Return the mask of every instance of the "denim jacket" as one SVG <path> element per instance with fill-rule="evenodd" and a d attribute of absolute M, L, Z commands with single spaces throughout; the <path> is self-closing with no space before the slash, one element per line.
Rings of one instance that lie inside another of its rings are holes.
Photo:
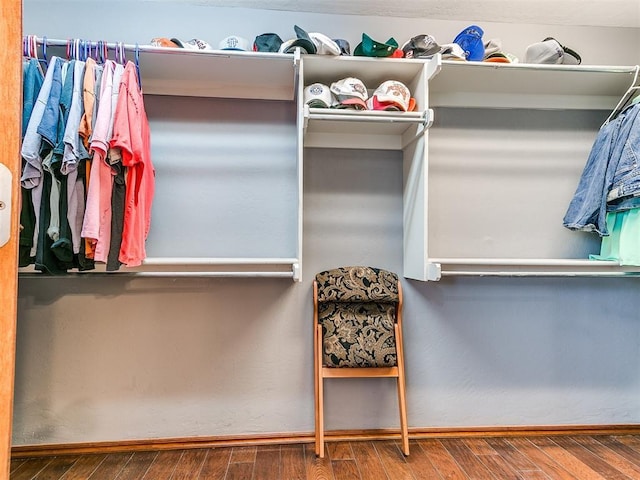
<path fill-rule="evenodd" d="M 640 104 L 635 104 L 622 112 L 614 119 L 601 128 L 595 140 L 583 171 L 577 188 L 563 220 L 563 225 L 571 230 L 596 231 L 601 237 L 609 234 L 606 224 L 606 212 L 623 210 L 632 206 L 635 202 L 624 202 L 623 199 L 630 199 L 640 194 Z"/>

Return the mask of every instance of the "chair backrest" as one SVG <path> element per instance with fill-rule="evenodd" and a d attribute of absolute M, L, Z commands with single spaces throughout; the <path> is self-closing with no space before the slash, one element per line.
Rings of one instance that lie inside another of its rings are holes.
<path fill-rule="evenodd" d="M 399 303 L 399 282 L 397 274 L 382 269 L 362 266 L 351 266 L 338 268 L 318 273 L 315 278 L 317 283 L 318 291 L 317 295 L 319 303 L 326 302 L 358 302 L 363 303 L 370 302 Z"/>
<path fill-rule="evenodd" d="M 382 269 L 359 266 L 338 268 L 318 273 L 316 277 L 314 300 L 316 321 L 322 325 L 322 364 L 328 367 L 388 367 L 397 365 L 397 357 L 395 324 L 401 322 L 401 289 L 397 274 Z"/>

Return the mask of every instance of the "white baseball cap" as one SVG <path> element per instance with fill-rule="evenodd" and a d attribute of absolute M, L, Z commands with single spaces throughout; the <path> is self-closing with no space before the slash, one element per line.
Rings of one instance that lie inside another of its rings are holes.
<path fill-rule="evenodd" d="M 341 48 L 335 41 L 331 39 L 327 36 L 321 33 L 313 32 L 307 33 L 315 45 L 317 50 L 316 54 L 333 55 L 337 56 L 341 54 Z"/>
<path fill-rule="evenodd" d="M 188 41 L 183 41 L 173 38 L 170 40 L 180 46 L 179 47 L 191 50 L 213 50 L 210 44 L 205 41 L 198 39 L 192 39 Z"/>
<path fill-rule="evenodd" d="M 528 46 L 526 51 L 525 58 L 525 63 L 548 64 L 562 64 L 577 65 L 581 63 L 581 58 L 579 54 L 573 50 L 563 45 L 555 39 L 551 37 L 547 37 L 542 42 L 538 42 Z"/>
<path fill-rule="evenodd" d="M 227 37 L 220 41 L 219 46 L 219 50 L 230 50 L 251 51 L 252 49 L 250 42 L 245 38 L 233 35 Z"/>
<path fill-rule="evenodd" d="M 456 43 L 449 44 L 445 44 L 441 45 L 441 57 L 443 60 L 446 59 L 463 61 L 466 60 L 466 55 L 464 51 L 461 46 Z"/>
<path fill-rule="evenodd" d="M 304 90 L 304 102 L 312 108 L 330 108 L 334 103 L 334 99 L 329 87 L 321 83 L 314 83 L 307 86 Z"/>
<path fill-rule="evenodd" d="M 525 57 L 525 63 L 542 64 L 563 64 L 564 51 L 560 43 L 553 39 L 543 41 L 532 44 L 527 47 Z"/>
<path fill-rule="evenodd" d="M 366 86 L 360 79 L 353 77 L 347 77 L 332 83 L 331 87 L 331 91 L 336 97 L 338 103 L 337 107 L 363 109 L 367 109 L 366 101 L 368 97 L 368 92 Z"/>

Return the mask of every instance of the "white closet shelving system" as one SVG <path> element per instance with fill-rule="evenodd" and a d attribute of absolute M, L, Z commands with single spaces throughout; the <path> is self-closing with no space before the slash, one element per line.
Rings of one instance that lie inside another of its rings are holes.
<path fill-rule="evenodd" d="M 125 270 L 134 275 L 163 276 L 195 276 L 288 277 L 300 282 L 302 259 L 302 170 L 306 148 L 346 148 L 402 151 L 404 179 L 403 202 L 404 247 L 404 277 L 425 281 L 438 280 L 444 276 L 632 276 L 640 273 L 640 268 L 619 266 L 616 262 L 588 260 L 588 253 L 599 253 L 585 250 L 584 233 L 567 231 L 562 225 L 562 215 L 575 188 L 597 129 L 585 127 L 574 133 L 570 120 L 580 114 L 607 116 L 637 78 L 638 66 L 562 66 L 441 61 L 439 56 L 426 60 L 352 57 L 225 51 L 198 51 L 144 46 L 122 45 L 130 55 L 137 51 L 145 95 L 235 98 L 297 102 L 297 183 L 296 254 L 290 258 L 148 258 L 142 268 Z M 308 108 L 303 102 L 303 88 L 316 81 L 326 84 L 348 76 L 360 78 L 370 89 L 391 78 L 407 84 L 418 104 L 415 112 L 371 112 Z M 531 128 L 528 123 L 512 125 L 511 118 L 524 119 L 537 114 Z M 48 46 L 65 47 L 67 40 L 46 40 Z M 452 120 L 438 123 L 440 112 Z M 530 145 L 536 156 L 523 151 Z M 530 200 L 523 201 L 517 191 Z"/>

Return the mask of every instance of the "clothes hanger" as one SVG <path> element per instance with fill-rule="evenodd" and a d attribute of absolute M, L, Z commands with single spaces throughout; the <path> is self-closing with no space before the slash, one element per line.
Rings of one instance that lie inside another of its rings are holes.
<path fill-rule="evenodd" d="M 80 60 L 80 39 L 73 39 L 72 44 L 72 58 L 75 60 Z"/>
<path fill-rule="evenodd" d="M 42 40 L 42 45 L 43 61 L 46 69 L 47 67 L 48 69 L 47 49 L 47 38 L 45 35 Z"/>
<path fill-rule="evenodd" d="M 100 53 L 101 63 L 104 64 L 108 57 L 108 49 L 107 42 L 105 41 L 100 41 L 101 43 Z"/>
<path fill-rule="evenodd" d="M 33 35 L 28 35 L 27 38 L 28 47 L 27 47 L 29 59 L 30 58 L 36 59 L 38 63 L 38 67 L 42 75 L 44 76 L 46 69 L 46 63 L 44 66 L 42 65 L 43 61 L 38 57 L 37 40 L 37 36 Z"/>
<path fill-rule="evenodd" d="M 141 84 L 141 80 L 139 62 L 139 46 L 137 42 L 135 45 L 135 64 L 138 82 L 138 85 L 140 89 L 142 88 Z"/>
<path fill-rule="evenodd" d="M 121 42 L 117 42 L 115 48 L 115 58 L 116 62 L 121 64 L 124 65 L 126 64 L 126 57 L 124 48 L 124 44 Z"/>
<path fill-rule="evenodd" d="M 613 110 L 609 116 L 602 125 L 601 128 L 605 126 L 621 112 L 629 101 L 640 91 L 640 85 L 637 84 L 638 79 L 640 70 L 640 65 L 636 65 L 635 70 L 634 78 L 631 85 L 627 90 Z"/>

